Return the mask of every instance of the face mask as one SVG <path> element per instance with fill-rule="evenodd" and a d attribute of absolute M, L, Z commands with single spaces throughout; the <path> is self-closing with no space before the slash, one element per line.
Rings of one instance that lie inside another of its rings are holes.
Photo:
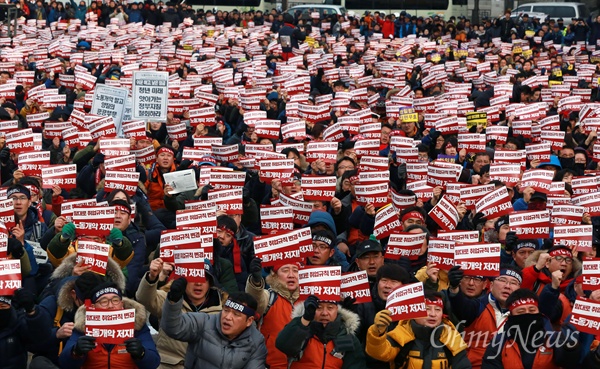
<path fill-rule="evenodd" d="M 12 309 L 10 308 L 8 309 L 0 309 L 0 329 L 2 329 L 6 327 L 10 324 L 10 320 L 12 313 Z"/>
<path fill-rule="evenodd" d="M 508 316 L 504 332 L 508 332 L 513 338 L 518 334 L 525 339 L 522 340 L 529 344 L 533 343 L 531 341 L 535 333 L 544 330 L 544 324 L 543 317 L 541 313 L 535 314 L 525 314 L 514 316 Z M 543 344 L 542 340 L 536 344 Z"/>
<path fill-rule="evenodd" d="M 575 163 L 574 158 L 559 158 L 559 160 L 563 169 L 571 168 L 574 167 Z"/>
<path fill-rule="evenodd" d="M 576 175 L 579 176 L 583 176 L 585 172 L 586 164 L 582 163 L 575 163 L 574 166 L 574 170 L 576 171 Z"/>

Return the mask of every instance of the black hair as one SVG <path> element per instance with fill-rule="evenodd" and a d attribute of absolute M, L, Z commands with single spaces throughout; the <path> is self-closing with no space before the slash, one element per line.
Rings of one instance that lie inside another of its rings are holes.
<path fill-rule="evenodd" d="M 535 293 L 529 289 L 525 288 L 520 288 L 511 293 L 506 300 L 505 304 L 508 308 L 511 304 L 520 299 L 525 299 L 530 298 L 539 303 L 539 299 L 536 293 Z"/>
<path fill-rule="evenodd" d="M 411 283 L 411 278 L 409 272 L 404 268 L 397 264 L 385 264 L 377 270 L 376 277 L 378 283 L 381 278 L 387 278 L 395 280 L 401 282 L 402 284 L 406 284 Z"/>
<path fill-rule="evenodd" d="M 131 201 L 131 196 L 123 190 L 119 189 L 115 189 L 110 192 L 107 197 L 106 200 L 109 204 L 113 202 L 115 197 L 118 193 L 123 193 L 126 197 L 127 201 L 130 205 Z"/>
<path fill-rule="evenodd" d="M 94 272 L 88 271 L 83 273 L 76 279 L 74 284 L 77 296 L 79 298 L 82 300 L 91 299 L 92 291 L 98 286 L 106 282 L 106 279 L 102 277 L 98 274 Z"/>
<path fill-rule="evenodd" d="M 238 228 L 236 222 L 231 218 L 227 215 L 222 215 L 218 217 L 217 218 L 217 226 L 220 227 L 224 227 L 232 231 L 233 231 L 234 234 L 237 233 Z"/>

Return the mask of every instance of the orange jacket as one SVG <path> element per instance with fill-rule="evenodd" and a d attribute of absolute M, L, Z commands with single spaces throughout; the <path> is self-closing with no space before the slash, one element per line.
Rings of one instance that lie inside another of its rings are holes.
<path fill-rule="evenodd" d="M 474 322 L 465 328 L 465 334 L 464 339 L 469 347 L 467 355 L 472 364 L 472 369 L 477 369 L 481 368 L 483 358 L 486 348 L 498 329 L 496 321 L 495 311 L 492 304 L 488 303 L 485 309 Z"/>
<path fill-rule="evenodd" d="M 504 368 L 519 369 L 524 369 L 521 358 L 521 354 L 518 345 L 511 338 L 505 342 L 502 352 L 502 361 Z M 553 349 L 543 346 L 538 349 L 532 369 L 558 369 L 558 366 L 555 365 L 553 361 Z"/>
<path fill-rule="evenodd" d="M 164 180 L 159 168 L 156 163 L 151 166 L 148 172 L 147 180 L 145 184 L 147 191 L 148 200 L 151 208 L 154 211 L 161 208 L 165 208 L 164 199 Z M 168 172 L 172 172 L 176 170 L 175 164 L 172 164 L 171 168 Z"/>

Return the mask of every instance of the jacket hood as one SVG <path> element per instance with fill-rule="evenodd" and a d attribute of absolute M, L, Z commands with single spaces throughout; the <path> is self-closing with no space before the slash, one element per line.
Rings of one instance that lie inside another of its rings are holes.
<path fill-rule="evenodd" d="M 271 272 L 265 279 L 266 282 L 271 288 L 273 290 L 293 304 L 298 300 L 299 296 L 299 288 L 292 292 L 290 292 L 286 286 L 282 283 L 274 272 Z"/>
<path fill-rule="evenodd" d="M 359 316 L 355 313 L 342 307 L 339 303 L 338 305 L 338 316 L 341 317 L 342 329 L 349 335 L 355 335 L 360 325 L 360 320 Z M 292 313 L 292 319 L 298 317 L 302 317 L 304 313 L 304 303 L 297 303 L 294 307 Z"/>
<path fill-rule="evenodd" d="M 76 253 L 72 253 L 71 255 L 67 256 L 55 270 L 52 274 L 51 279 L 63 279 L 69 277 L 73 275 L 73 270 L 76 263 Z M 122 291 L 125 289 L 126 279 L 122 271 L 117 263 L 113 259 L 109 257 L 107 267 L 107 271 L 106 276 L 113 282 L 117 284 Z"/>
<path fill-rule="evenodd" d="M 75 287 L 75 282 L 78 277 L 67 277 L 61 280 L 58 286 L 57 301 L 57 305 L 65 311 L 69 312 L 74 311 L 76 307 L 74 298 L 72 297 L 71 292 Z"/>
<path fill-rule="evenodd" d="M 145 310 L 144 306 L 137 302 L 128 298 L 124 297 L 123 300 L 123 309 L 135 309 L 135 322 L 134 329 L 138 331 L 142 329 L 146 323 L 147 317 L 146 308 Z M 74 320 L 74 328 L 81 332 L 85 332 L 85 320 L 86 306 L 82 304 L 77 310 Z"/>
<path fill-rule="evenodd" d="M 325 224 L 337 237 L 337 232 L 334 220 L 330 214 L 324 211 L 315 211 L 311 213 L 311 214 L 307 225 L 311 227 L 318 224 Z"/>

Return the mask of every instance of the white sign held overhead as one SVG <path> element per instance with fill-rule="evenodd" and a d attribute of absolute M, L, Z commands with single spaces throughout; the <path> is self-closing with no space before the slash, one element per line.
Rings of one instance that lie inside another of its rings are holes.
<path fill-rule="evenodd" d="M 133 119 L 140 119 L 156 121 L 166 121 L 168 97 L 168 72 L 144 71 L 138 71 L 133 73 Z"/>

